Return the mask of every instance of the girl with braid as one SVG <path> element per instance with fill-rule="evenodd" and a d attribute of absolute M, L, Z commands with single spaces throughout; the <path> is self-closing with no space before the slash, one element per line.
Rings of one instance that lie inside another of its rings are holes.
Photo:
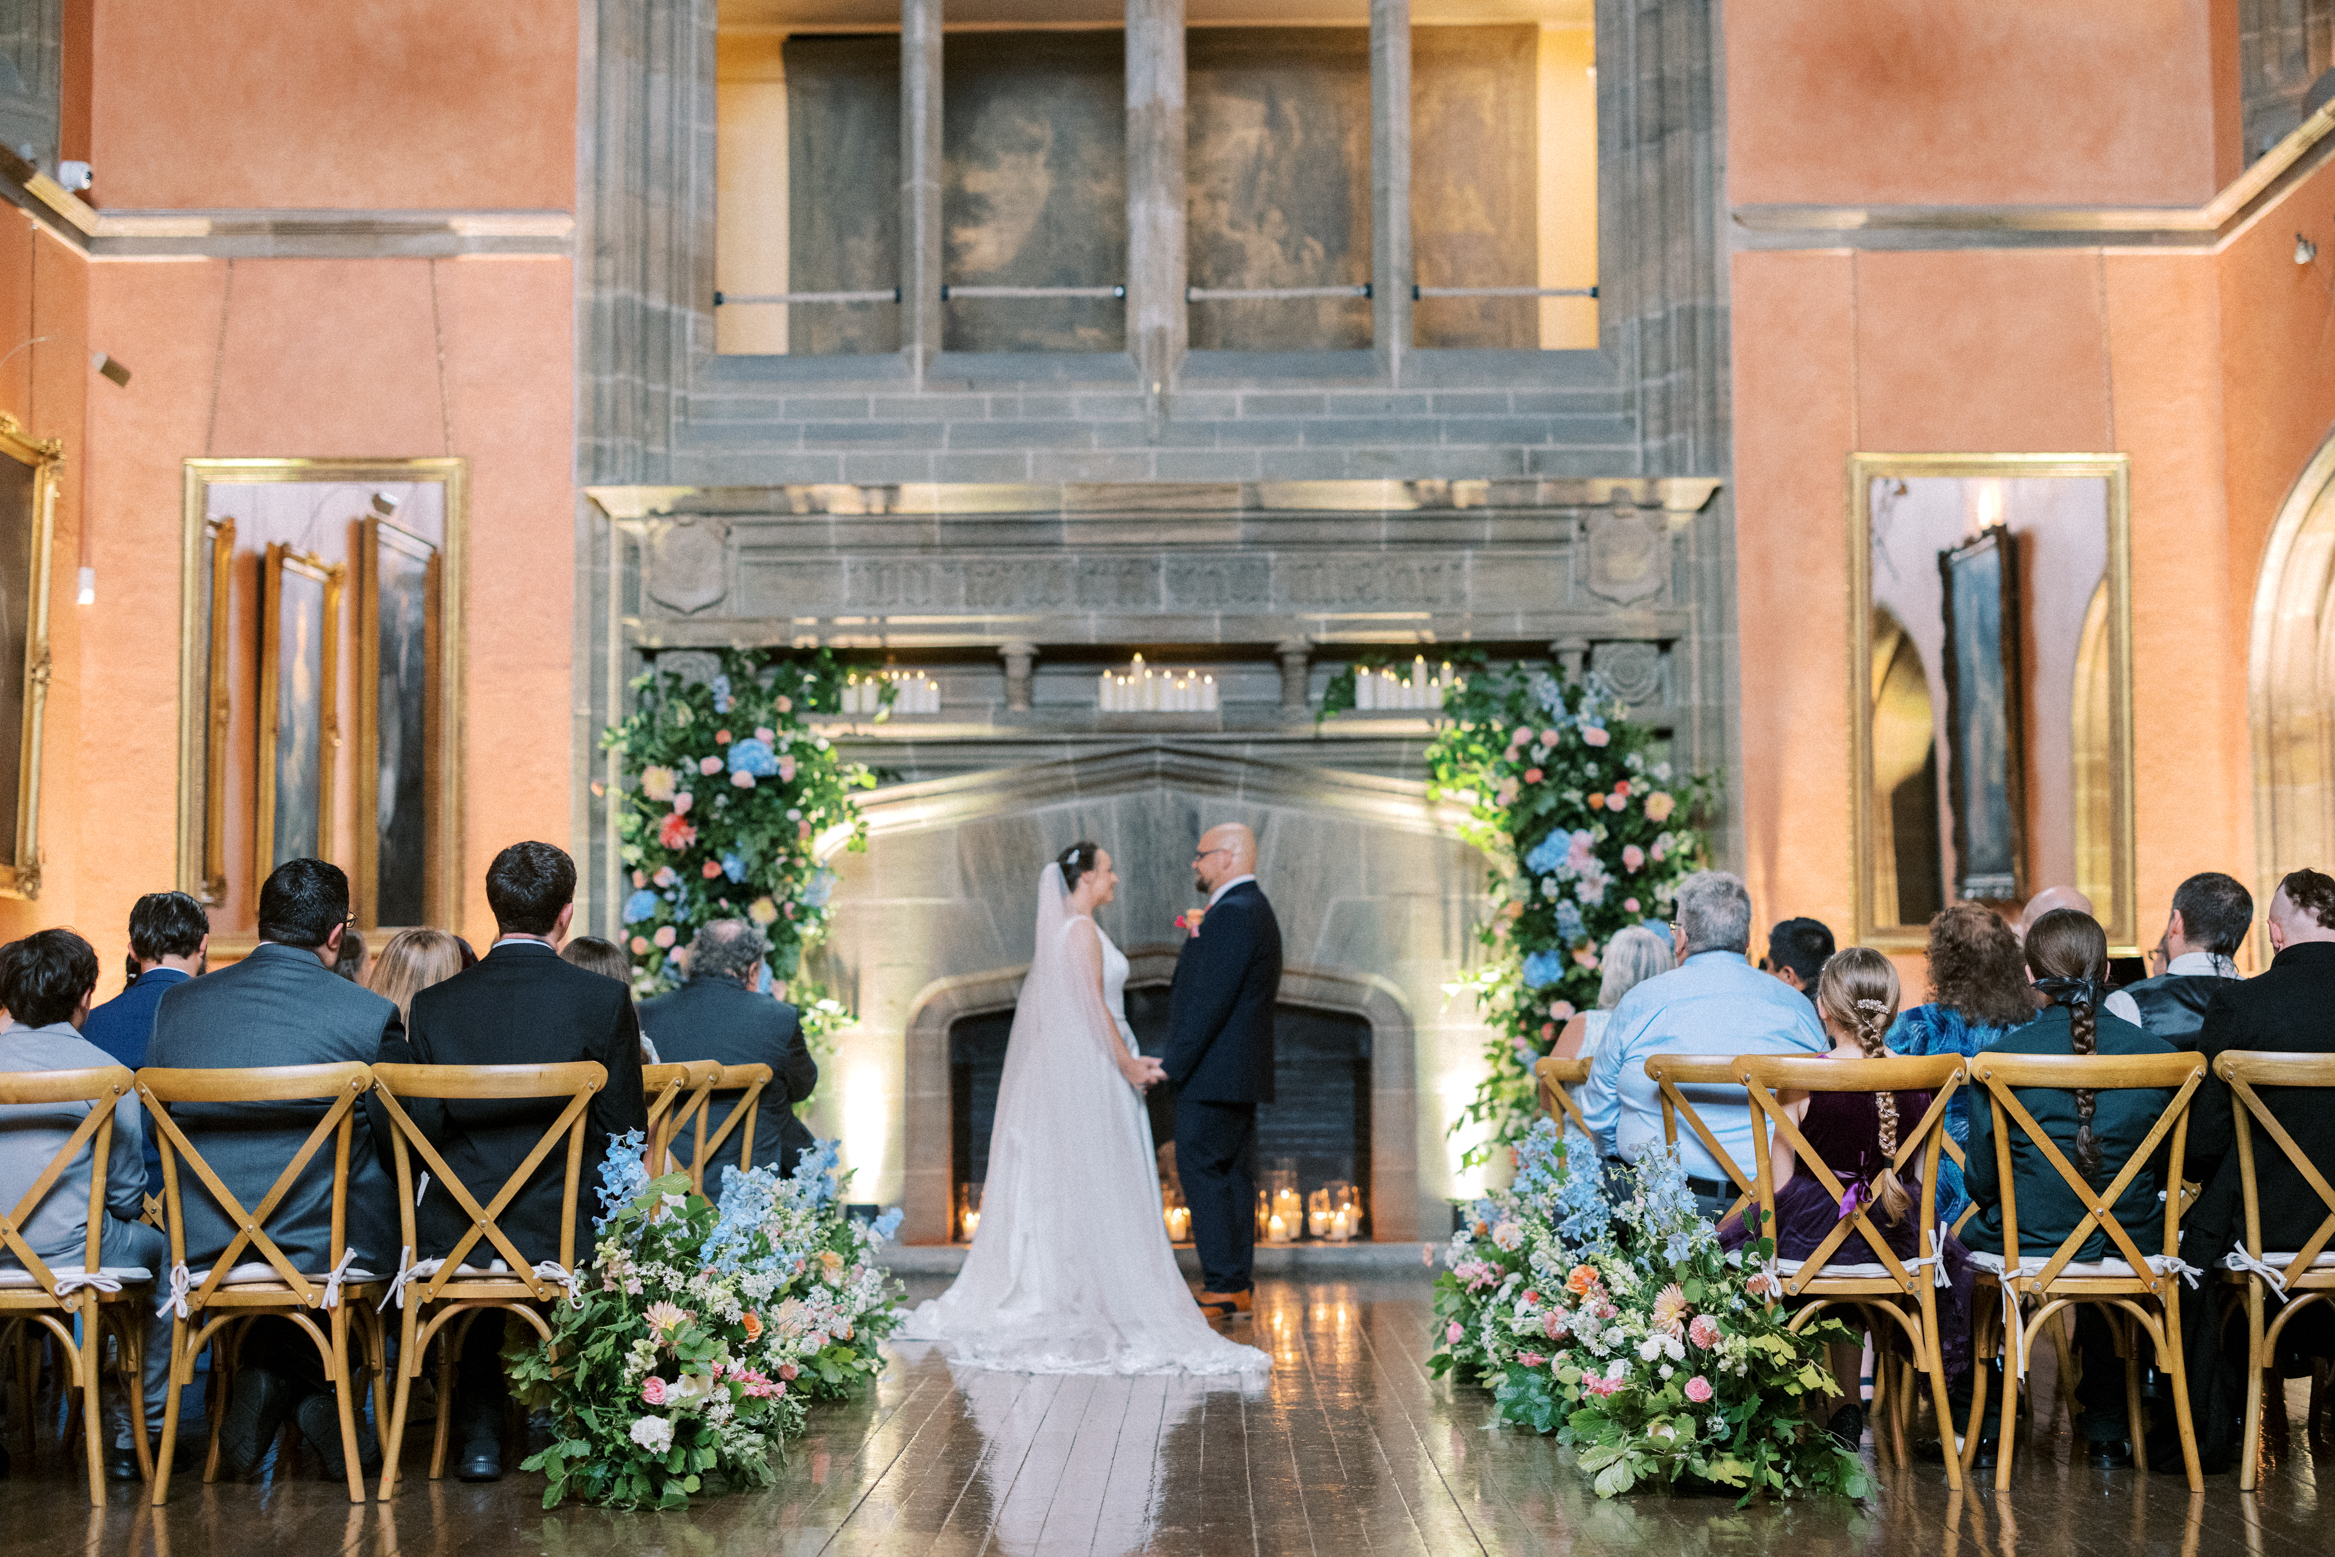
<path fill-rule="evenodd" d="M 2036 993 L 2052 1002 L 2035 1019 L 1995 1045 L 1995 1052 L 2038 1055 L 2132 1055 L 2172 1053 L 2172 1045 L 2105 1010 L 2108 950 L 2099 922 L 2076 910 L 2054 910 L 2033 924 L 2024 943 L 2025 959 Z M 2004 1255 L 1995 1113 L 1982 1088 L 1972 1088 L 1966 1186 L 1979 1211 L 1962 1232 L 1970 1249 L 2036 1263 L 2047 1260 L 2078 1225 L 2084 1211 L 2075 1193 L 2023 1129 L 2012 1135 L 2011 1168 L 2018 1210 L 2021 1251 Z M 2061 1153 L 2097 1189 L 2113 1181 L 2171 1100 L 2166 1090 L 2026 1089 L 2018 1099 Z M 2091 1305 L 2078 1309 L 2077 1341 L 2085 1363 L 2078 1387 L 2079 1423 L 2097 1465 L 2129 1464 L 2123 1370 L 2107 1328 Z M 2145 1250 L 2160 1233 L 2162 1161 L 2139 1171 L 2114 1204 L 2114 1214 Z M 2116 1255 L 2105 1232 L 2094 1228 L 2073 1259 L 2089 1261 Z"/>
<path fill-rule="evenodd" d="M 1901 1263 L 1919 1254 L 1917 1156 L 1903 1176 L 1892 1169 L 1902 1132 L 1916 1128 L 1930 1106 L 1930 1092 L 1786 1092 L 1777 1101 L 1846 1192 L 1837 1199 L 1813 1172 L 1800 1171 L 1795 1147 L 1779 1134 L 1773 1141 L 1770 1166 L 1776 1187 L 1776 1258 L 1787 1266 L 1811 1256 L 1840 1220 L 1862 1208 Z M 1815 988 L 1818 1012 L 1834 1044 L 1830 1057 L 1847 1060 L 1888 1058 L 1884 1040 L 1898 1011 L 1901 987 L 1895 968 L 1883 954 L 1854 946 L 1827 960 Z M 1967 1257 L 1949 1237 L 1947 1259 L 1953 1295 L 1941 1294 L 1941 1336 L 1950 1375 L 1966 1369 L 1969 1360 L 1968 1297 L 1972 1285 Z M 1852 1231 L 1827 1259 L 1827 1269 L 1879 1262 L 1863 1234 Z M 1731 1218 L 1719 1231 L 1723 1246 L 1735 1247 L 1751 1241 L 1741 1218 Z M 1862 1419 L 1840 1420 L 1856 1409 L 1852 1404 L 1836 1414 L 1834 1430 L 1852 1442 Z M 1876 1341 L 1902 1343 L 1902 1334 L 1889 1324 Z M 1856 1357 L 1851 1352 L 1843 1380 L 1854 1380 Z"/>

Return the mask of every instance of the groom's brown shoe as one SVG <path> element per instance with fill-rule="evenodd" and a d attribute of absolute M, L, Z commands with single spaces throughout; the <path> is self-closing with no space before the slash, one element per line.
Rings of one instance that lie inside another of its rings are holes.
<path fill-rule="evenodd" d="M 1220 1293 L 1203 1290 L 1196 1294 L 1197 1305 L 1212 1319 L 1229 1319 L 1249 1316 L 1253 1306 L 1253 1293 L 1245 1289 L 1237 1292 Z"/>

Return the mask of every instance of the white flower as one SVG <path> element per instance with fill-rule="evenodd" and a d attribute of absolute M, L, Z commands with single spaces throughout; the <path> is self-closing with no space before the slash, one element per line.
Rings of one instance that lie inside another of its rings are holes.
<path fill-rule="evenodd" d="M 636 1443 L 653 1454 L 663 1454 L 670 1449 L 672 1441 L 672 1423 L 663 1417 L 644 1416 L 632 1423 L 629 1436 Z"/>
<path fill-rule="evenodd" d="M 1675 1371 L 1669 1363 L 1663 1363 L 1658 1370 L 1658 1376 L 1664 1380 L 1670 1379 Z"/>
<path fill-rule="evenodd" d="M 1618 1382 L 1626 1378 L 1628 1374 L 1628 1364 L 1626 1358 L 1616 1358 L 1608 1365 L 1605 1376 L 1609 1381 Z"/>
<path fill-rule="evenodd" d="M 1659 1358 L 1663 1352 L 1662 1338 L 1658 1336 L 1651 1336 L 1641 1343 L 1637 1349 L 1639 1357 L 1643 1360 L 1651 1362 Z"/>
<path fill-rule="evenodd" d="M 1715 1437 L 1726 1437 L 1728 1426 L 1725 1416 L 1718 1414 L 1714 1414 L 1708 1419 L 1707 1426 L 1709 1433 Z"/>

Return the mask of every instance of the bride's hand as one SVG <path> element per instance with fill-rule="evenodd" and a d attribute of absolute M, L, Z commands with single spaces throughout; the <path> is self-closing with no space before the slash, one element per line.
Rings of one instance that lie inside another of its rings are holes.
<path fill-rule="evenodd" d="M 1120 1060 L 1119 1065 L 1123 1076 L 1131 1086 L 1140 1092 L 1165 1079 L 1164 1068 L 1156 1058 L 1131 1054 Z"/>

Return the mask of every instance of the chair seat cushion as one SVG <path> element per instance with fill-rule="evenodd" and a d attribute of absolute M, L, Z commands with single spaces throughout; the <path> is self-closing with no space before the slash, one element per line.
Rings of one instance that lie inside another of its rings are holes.
<path fill-rule="evenodd" d="M 229 1269 L 222 1282 L 222 1286 L 231 1287 L 268 1284 L 283 1285 L 282 1277 L 275 1267 L 264 1261 L 243 1263 Z M 345 1285 L 359 1285 L 388 1279 L 364 1270 L 352 1268 L 342 1278 Z M 190 1273 L 192 1286 L 199 1288 L 209 1280 L 211 1272 L 208 1268 Z M 323 1273 L 304 1273 L 311 1283 L 322 1285 L 329 1278 Z"/>
<path fill-rule="evenodd" d="M 101 1267 L 102 1274 L 126 1285 L 149 1282 L 153 1279 L 152 1272 L 144 1267 Z M 37 1288 L 38 1284 L 29 1272 L 19 1267 L 0 1269 L 0 1290 Z M 80 1267 L 53 1266 L 51 1275 L 59 1277 L 80 1273 Z"/>
<path fill-rule="evenodd" d="M 2138 1279 L 2134 1268 L 2121 1258 L 2109 1257 L 2100 1260 L 2068 1263 L 2059 1272 L 2060 1278 L 2107 1278 Z M 2006 1268 L 2005 1257 L 1999 1254 L 1973 1250 L 1969 1253 L 1972 1264 L 1979 1271 L 2000 1276 Z M 2172 1264 L 2162 1256 L 2148 1256 L 2152 1274 L 2163 1274 Z M 2027 1262 L 2039 1269 L 2043 1261 Z"/>

